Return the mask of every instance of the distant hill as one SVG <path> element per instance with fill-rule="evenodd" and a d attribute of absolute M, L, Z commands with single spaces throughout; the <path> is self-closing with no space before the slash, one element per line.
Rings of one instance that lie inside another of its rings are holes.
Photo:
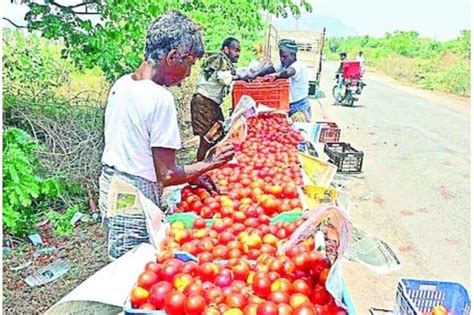
<path fill-rule="evenodd" d="M 298 19 L 293 18 L 293 17 L 285 19 L 281 18 L 275 19 L 271 22 L 279 29 L 288 30 L 311 31 L 321 31 L 326 26 L 326 37 L 342 37 L 358 35 L 355 29 L 345 24 L 341 21 L 339 19 L 327 16 L 312 14 L 307 14 L 303 15 Z"/>

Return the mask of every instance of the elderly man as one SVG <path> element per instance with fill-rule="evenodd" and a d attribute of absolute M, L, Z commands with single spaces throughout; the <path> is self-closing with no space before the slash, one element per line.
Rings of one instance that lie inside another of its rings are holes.
<path fill-rule="evenodd" d="M 112 178 L 116 176 L 133 185 L 155 204 L 159 205 L 163 187 L 187 183 L 199 185 L 211 190 L 215 188 L 211 180 L 202 174 L 226 163 L 233 157 L 232 145 L 226 146 L 223 151 L 212 159 L 185 166 L 178 165 L 176 159 L 176 150 L 180 149 L 181 142 L 174 99 L 168 87 L 175 86 L 190 75 L 191 68 L 199 57 L 203 57 L 204 49 L 201 31 L 191 20 L 179 12 L 171 11 L 160 17 L 151 24 L 146 36 L 144 60 L 134 73 L 124 75 L 115 82 L 109 93 L 105 116 L 105 146 L 102 158 L 103 169 L 100 179 L 100 198 L 99 205 L 103 218 L 107 209 L 108 191 Z M 131 225 L 126 223 L 106 222 L 107 231 L 126 234 Z M 109 255 L 112 259 L 124 254 L 123 248 L 113 248 L 115 244 L 109 244 Z M 144 220 L 133 222 L 139 226 L 140 232 L 147 234 Z"/>
<path fill-rule="evenodd" d="M 297 53 L 298 49 L 295 40 L 283 39 L 278 42 L 280 61 L 279 63 L 264 68 L 255 75 L 253 76 L 265 76 L 265 80 L 273 81 L 280 78 L 290 78 L 290 106 L 289 117 L 300 111 L 304 114 L 307 121 L 311 120 L 311 107 L 308 98 L 309 83 L 306 65 L 297 59 Z"/>
<path fill-rule="evenodd" d="M 193 131 L 194 135 L 200 136 L 200 141 L 197 153 L 197 161 L 203 160 L 207 152 L 212 145 L 205 137 L 206 133 L 219 121 L 224 121 L 224 116 L 221 107 L 224 98 L 229 92 L 233 80 L 238 79 L 234 65 L 238 61 L 240 54 L 240 44 L 237 39 L 230 37 L 225 39 L 221 47 L 221 51 L 208 57 L 204 62 L 202 66 L 202 71 L 198 80 L 195 93 L 192 98 L 191 103 L 191 114 Z"/>

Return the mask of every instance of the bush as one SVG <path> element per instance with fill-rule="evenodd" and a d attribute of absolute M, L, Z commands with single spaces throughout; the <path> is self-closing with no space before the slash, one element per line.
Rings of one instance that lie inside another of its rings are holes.
<path fill-rule="evenodd" d="M 39 176 L 38 161 L 34 154 L 41 146 L 31 138 L 25 131 L 16 128 L 12 128 L 5 131 L 3 135 L 3 223 L 6 230 L 17 236 L 24 236 L 32 231 L 38 219 L 38 213 L 49 204 L 54 204 L 62 188 L 60 183 L 56 177 L 43 178 Z"/>

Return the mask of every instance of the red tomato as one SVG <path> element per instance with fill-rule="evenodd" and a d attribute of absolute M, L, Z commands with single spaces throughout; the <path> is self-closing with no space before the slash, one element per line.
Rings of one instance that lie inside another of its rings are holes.
<path fill-rule="evenodd" d="M 267 302 L 269 301 L 262 303 L 257 307 L 257 315 L 278 315 L 278 306 L 273 302 Z"/>
<path fill-rule="evenodd" d="M 234 276 L 234 279 L 239 280 L 246 281 L 251 270 L 249 265 L 246 262 L 242 262 L 232 267 L 232 271 Z"/>
<path fill-rule="evenodd" d="M 292 315 L 318 315 L 318 314 L 313 306 L 309 305 L 302 305 L 294 309 Z"/>
<path fill-rule="evenodd" d="M 156 309 L 153 304 L 149 303 L 146 303 L 142 305 L 138 308 L 140 309 L 145 310 L 156 310 Z"/>
<path fill-rule="evenodd" d="M 139 307 L 147 302 L 147 301 L 149 297 L 149 292 L 145 289 L 140 287 L 136 287 L 132 290 L 131 295 L 131 303 L 133 307 Z"/>
<path fill-rule="evenodd" d="M 214 287 L 206 291 L 205 296 L 207 303 L 209 304 L 213 303 L 214 304 L 219 304 L 223 302 L 225 298 L 223 294 L 223 292 L 221 288 L 218 287 Z"/>
<path fill-rule="evenodd" d="M 173 292 L 168 293 L 165 299 L 165 309 L 168 314 L 173 315 L 183 314 L 184 312 L 184 304 L 186 300 L 186 296 L 182 293 L 175 291 L 171 291 Z"/>
<path fill-rule="evenodd" d="M 275 291 L 271 293 L 270 293 L 268 297 L 268 300 L 272 301 L 278 304 L 281 303 L 285 303 L 285 304 L 289 303 L 289 298 L 290 298 L 289 294 L 283 291 Z"/>
<path fill-rule="evenodd" d="M 320 305 L 324 305 L 328 303 L 330 299 L 330 295 L 328 291 L 326 290 L 324 286 L 320 285 L 316 285 L 311 294 L 311 301 L 312 303 Z"/>
<path fill-rule="evenodd" d="M 150 262 L 146 264 L 145 269 L 147 271 L 153 272 L 158 275 L 159 275 L 161 269 L 161 265 L 156 263 L 157 262 Z"/>
<path fill-rule="evenodd" d="M 145 272 L 141 273 L 139 277 L 137 282 L 138 286 L 143 288 L 147 290 L 149 290 L 153 285 L 159 281 L 159 279 L 158 275 L 151 271 L 143 271 Z"/>
<path fill-rule="evenodd" d="M 244 315 L 256 315 L 257 313 L 258 304 L 250 303 L 248 303 L 243 310 Z"/>
<path fill-rule="evenodd" d="M 256 295 L 261 296 L 259 297 L 265 298 L 268 296 L 271 291 L 271 283 L 272 283 L 268 277 L 264 276 L 260 276 L 255 278 L 252 284 L 253 289 Z"/>
<path fill-rule="evenodd" d="M 225 300 L 226 305 L 230 308 L 235 308 L 242 309 L 245 307 L 246 303 L 246 299 L 242 294 L 238 293 L 232 293 L 226 297 Z"/>
<path fill-rule="evenodd" d="M 209 281 L 213 282 L 216 277 L 218 273 L 218 268 L 215 264 L 210 262 L 202 263 L 199 267 L 199 274 L 202 281 Z"/>
<path fill-rule="evenodd" d="M 194 295 L 187 298 L 184 304 L 184 310 L 185 314 L 194 315 L 200 315 L 204 310 L 206 306 L 206 302 L 204 298 L 198 295 Z"/>
<path fill-rule="evenodd" d="M 292 315 L 292 312 L 293 310 L 290 305 L 283 303 L 279 304 L 278 305 L 278 315 Z"/>
<path fill-rule="evenodd" d="M 184 292 L 185 295 L 187 296 L 198 295 L 203 296 L 205 295 L 205 291 L 200 283 L 196 282 L 194 282 L 185 287 Z"/>
<path fill-rule="evenodd" d="M 165 298 L 168 293 L 172 291 L 172 286 L 169 282 L 165 281 L 160 281 L 151 288 L 150 292 L 149 301 L 158 309 L 162 309 L 165 305 Z"/>
<path fill-rule="evenodd" d="M 193 228 L 195 229 L 199 229 L 206 228 L 206 223 L 205 219 L 197 218 L 199 219 L 196 219 L 193 223 Z"/>
<path fill-rule="evenodd" d="M 300 279 L 296 279 L 292 284 L 292 292 L 297 293 L 301 293 L 307 296 L 310 296 L 311 293 L 311 289 L 307 282 L 304 281 Z"/>

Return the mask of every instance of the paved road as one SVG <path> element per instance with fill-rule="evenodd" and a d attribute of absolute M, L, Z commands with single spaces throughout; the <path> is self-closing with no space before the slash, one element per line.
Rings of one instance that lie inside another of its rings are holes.
<path fill-rule="evenodd" d="M 360 100 L 354 108 L 334 106 L 331 91 L 336 64 L 324 64 L 321 87 L 327 96 L 319 103 L 313 101 L 313 118 L 336 121 L 341 128 L 341 141 L 349 142 L 356 148 L 365 151 L 363 174 L 337 177 L 351 192 L 354 204 L 351 210 L 351 220 L 355 226 L 386 241 L 397 254 L 402 262 L 401 270 L 388 275 L 381 275 L 355 263 L 344 262 L 344 275 L 359 314 L 368 314 L 369 307 L 392 308 L 394 304 L 397 280 L 402 276 L 455 281 L 462 283 L 469 289 L 470 281 L 470 167 L 469 102 L 436 93 L 422 91 L 401 85 L 385 77 L 372 73 L 366 74 L 367 86 Z"/>

